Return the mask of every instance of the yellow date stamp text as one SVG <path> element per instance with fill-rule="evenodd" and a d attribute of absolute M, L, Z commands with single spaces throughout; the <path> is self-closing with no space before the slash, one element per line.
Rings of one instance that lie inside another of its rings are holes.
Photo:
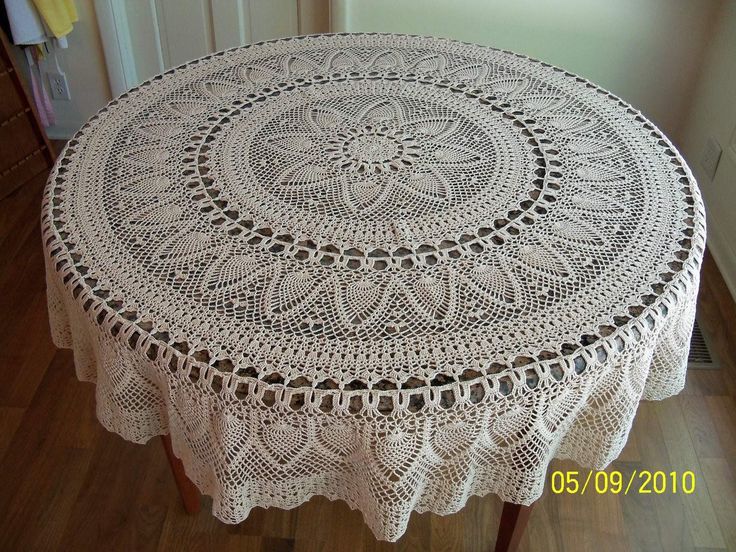
<path fill-rule="evenodd" d="M 586 493 L 626 495 L 631 493 L 646 494 L 694 494 L 696 486 L 696 478 L 694 472 L 689 470 L 684 472 L 656 470 L 635 470 L 630 473 L 623 473 L 617 470 L 605 471 L 590 470 L 587 473 L 573 470 L 556 470 L 551 473 L 550 481 L 553 494 L 577 494 L 582 495 Z"/>

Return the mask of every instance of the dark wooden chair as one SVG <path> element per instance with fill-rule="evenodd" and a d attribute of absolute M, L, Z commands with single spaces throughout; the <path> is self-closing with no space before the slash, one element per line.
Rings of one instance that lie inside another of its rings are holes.
<path fill-rule="evenodd" d="M 14 59 L 13 48 L 4 32 L 0 29 L 0 143 L 14 145 L 0 149 L 0 199 L 6 197 L 27 182 L 43 173 L 47 173 L 55 161 L 55 154 L 38 117 L 35 106 L 31 100 Z"/>

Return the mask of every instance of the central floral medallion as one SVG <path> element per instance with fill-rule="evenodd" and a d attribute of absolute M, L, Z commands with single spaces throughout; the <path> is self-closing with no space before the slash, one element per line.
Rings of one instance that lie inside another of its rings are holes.
<path fill-rule="evenodd" d="M 453 90 L 422 85 L 415 90 L 401 83 L 345 80 L 290 90 L 253 102 L 239 99 L 210 122 L 211 130 L 202 130 L 200 155 L 192 159 L 192 171 L 199 175 L 204 189 L 193 197 L 203 202 L 215 225 L 227 226 L 229 235 L 247 234 L 248 244 L 260 243 L 270 251 L 303 260 L 318 259 L 321 264 L 343 263 L 348 269 L 407 269 L 416 264 L 431 266 L 445 259 L 458 259 L 494 247 L 515 236 L 547 209 L 547 200 L 553 193 L 544 184 L 557 176 L 548 170 L 547 155 L 539 143 L 540 134 L 514 113 Z"/>
<path fill-rule="evenodd" d="M 330 209 L 340 216 L 351 220 L 367 218 L 392 220 L 406 210 L 417 216 L 431 212 L 445 211 L 455 200 L 455 192 L 467 185 L 456 181 L 459 175 L 475 173 L 478 167 L 492 162 L 489 149 L 481 150 L 485 140 L 470 140 L 466 134 L 480 131 L 468 123 L 463 124 L 444 109 L 414 109 L 397 99 L 384 96 L 357 96 L 345 102 L 317 102 L 285 114 L 277 129 L 268 129 L 269 136 L 264 140 L 271 147 L 260 160 L 265 166 L 267 157 L 281 157 L 279 164 L 283 169 L 274 177 L 257 180 L 273 182 L 272 194 L 291 203 L 297 202 L 302 206 L 331 204 Z"/>
<path fill-rule="evenodd" d="M 329 158 L 341 169 L 354 171 L 361 174 L 380 174 L 398 171 L 412 166 L 419 160 L 421 151 L 417 141 L 411 135 L 400 129 L 383 126 L 367 125 L 361 128 L 350 128 L 340 131 L 332 138 L 328 140 L 326 150 Z"/>

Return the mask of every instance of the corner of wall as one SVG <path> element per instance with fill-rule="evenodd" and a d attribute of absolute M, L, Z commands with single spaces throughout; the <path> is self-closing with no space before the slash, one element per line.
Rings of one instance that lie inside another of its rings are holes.
<path fill-rule="evenodd" d="M 731 246 L 730 240 L 720 232 L 719 225 L 717 224 L 709 224 L 708 229 L 707 246 L 732 297 L 736 300 L 736 254 Z M 707 215 L 710 221 L 711 216 Z"/>

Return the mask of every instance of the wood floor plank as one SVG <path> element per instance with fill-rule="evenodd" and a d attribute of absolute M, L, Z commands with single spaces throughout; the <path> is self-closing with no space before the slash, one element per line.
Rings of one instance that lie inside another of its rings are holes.
<path fill-rule="evenodd" d="M 430 523 L 431 525 L 431 542 L 434 550 L 443 551 L 452 551 L 462 549 L 464 542 L 464 528 L 462 515 L 454 514 L 445 516 L 432 515 Z"/>
<path fill-rule="evenodd" d="M 229 526 L 228 529 L 229 532 L 247 536 L 261 536 L 266 515 L 266 510 L 259 508 L 255 508 L 251 510 L 248 518 L 236 526 Z M 300 515 L 304 508 L 307 508 L 309 503 L 307 503 L 300 508 Z"/>
<path fill-rule="evenodd" d="M 62 543 L 65 548 L 71 550 L 90 550 L 99 542 L 113 542 L 117 550 L 131 550 L 138 549 L 140 531 L 135 523 L 140 519 L 137 497 L 142 495 L 145 478 L 141 477 L 145 459 L 153 454 L 160 454 L 159 449 L 146 451 L 144 447 L 132 446 L 114 434 L 105 432 L 100 435 L 100 444 L 95 449 L 91 465 L 78 500 L 73 509 Z M 96 519 L 94 528 L 87 527 L 90 519 Z"/>
<path fill-rule="evenodd" d="M 528 550 L 554 552 L 564 552 L 563 534 L 560 528 L 559 514 L 558 510 L 559 506 L 558 495 L 554 495 L 548 489 L 535 506 L 529 520 L 527 528 L 520 544 L 520 550 Z M 494 534 L 491 542 L 495 543 L 496 536 L 501 510 L 501 504 L 499 500 L 494 517 Z M 477 546 L 466 549 L 471 550 L 493 550 L 490 546 L 483 547 Z"/>
<path fill-rule="evenodd" d="M 399 552 L 411 552 L 419 550 L 432 550 L 433 543 L 431 539 L 432 537 L 431 527 L 432 515 L 428 513 L 418 514 L 414 513 L 411 517 L 408 526 L 407 531 L 399 540 L 395 549 Z"/>
<path fill-rule="evenodd" d="M 55 356 L 45 373 L 43 381 L 39 387 L 50 391 L 37 393 L 25 413 L 0 463 L 0 536 L 4 531 L 15 532 L 4 526 L 10 511 L 18 509 L 18 504 L 24 496 L 19 491 L 23 485 L 28 485 L 28 492 L 32 494 L 34 481 L 27 478 L 31 465 L 41 457 L 53 462 L 55 439 L 71 430 L 67 423 L 75 418 L 69 414 L 74 406 L 64 401 L 71 389 L 78 389 L 78 383 L 69 370 L 70 354 L 59 352 Z M 35 483 L 40 486 L 43 482 L 39 480 Z"/>
<path fill-rule="evenodd" d="M 680 396 L 692 395 L 703 396 L 711 396 L 724 395 L 728 393 L 728 387 L 724 379 L 724 375 L 728 372 L 722 369 L 699 369 L 695 370 L 690 370 L 686 381 L 686 385 Z"/>
<path fill-rule="evenodd" d="M 736 477 L 732 468 L 725 459 L 713 458 L 701 459 L 705 485 L 706 484 L 710 495 L 716 506 L 715 510 L 725 542 L 729 550 L 736 550 Z"/>
<path fill-rule="evenodd" d="M 260 552 L 293 552 L 295 544 L 293 539 L 269 537 L 261 537 L 261 545 Z M 241 547 L 244 543 L 240 540 L 239 544 Z M 244 545 L 249 546 L 249 541 Z"/>
<path fill-rule="evenodd" d="M 142 481 L 138 493 L 132 501 L 134 511 L 131 523 L 132 527 L 134 550 L 156 550 L 158 546 L 169 509 L 174 508 L 182 509 L 177 489 L 165 455 L 161 454 L 159 439 L 154 439 L 143 447 L 142 456 L 143 464 L 140 476 Z"/>
<path fill-rule="evenodd" d="M 91 449 L 69 447 L 68 432 L 64 421 L 79 416 L 81 390 L 76 381 L 67 376 L 47 378 L 45 382 L 56 381 L 56 403 L 52 410 L 41 409 L 40 403 L 32 403 L 29 407 L 29 413 L 19 428 L 2 464 L 3 486 L 13 499 L 0 501 L 0 534 L 14 533 L 8 549 L 15 550 L 56 549 L 60 544 L 75 502 L 85 483 L 85 478 L 92 461 L 93 454 Z M 54 419 L 47 419 L 42 426 L 33 429 L 41 435 L 33 436 L 27 433 L 27 420 L 32 420 L 34 416 L 53 414 Z M 28 519 L 35 520 L 38 524 L 34 531 L 14 532 L 9 530 L 19 524 L 27 523 Z M 25 449 L 36 453 L 18 455 Z"/>
<path fill-rule="evenodd" d="M 17 330 L 18 320 L 29 311 L 29 300 L 39 294 L 45 292 L 44 263 L 40 248 L 41 241 L 40 229 L 36 228 L 25 236 L 17 236 L 22 246 L 17 255 L 10 257 L 1 257 L 13 267 L 13 271 L 0 271 L 0 289 L 4 290 L 0 295 L 0 311 L 3 315 L 0 319 L 0 340 L 3 340 Z M 31 255 L 27 255 L 28 250 L 35 253 Z M 9 346 L 3 342 L 3 347 Z"/>
<path fill-rule="evenodd" d="M 12 364 L 14 369 L 10 371 L 4 381 L 5 385 L 0 388 L 0 404 L 7 406 L 26 407 L 31 402 L 43 378 L 47 367 L 57 351 L 51 342 L 48 318 L 44 310 L 46 303 L 45 293 L 38 293 L 29 300 L 30 307 L 25 316 L 19 319 L 17 329 L 20 334 L 14 346 L 10 347 L 10 354 L 0 353 L 0 362 Z M 16 356 L 22 352 L 21 360 Z"/>
<path fill-rule="evenodd" d="M 627 542 L 632 551 L 639 551 L 666 552 L 670 550 L 680 550 L 681 548 L 667 549 L 663 541 L 656 509 L 658 505 L 653 497 L 633 492 L 621 499 L 621 506 Z M 618 462 L 617 467 L 628 480 L 633 474 L 638 473 L 642 470 L 642 463 L 632 462 Z M 683 542 L 682 537 L 678 541 Z"/>
<path fill-rule="evenodd" d="M 651 506 L 654 510 L 657 523 L 657 529 L 659 536 L 659 540 L 664 550 L 677 550 L 681 552 L 687 552 L 696 549 L 688 521 L 688 510 L 687 503 L 689 497 L 666 493 L 660 495 L 654 494 L 648 495 L 651 499 Z M 667 469 L 664 464 L 662 468 Z"/>
<path fill-rule="evenodd" d="M 46 179 L 45 174 L 39 174 L 28 181 L 25 185 L 10 196 L 2 200 L 2 215 L 0 229 L 0 253 L 6 259 L 14 258 L 20 249 L 26 236 L 40 228 L 40 215 L 43 190 Z M 40 245 L 40 231 L 37 245 Z"/>
<path fill-rule="evenodd" d="M 612 493 L 606 493 L 592 495 L 595 503 L 594 511 L 595 515 L 593 522 L 596 532 L 596 546 L 603 550 L 614 550 L 622 552 L 630 552 L 630 547 L 625 528 L 625 522 L 620 497 Z M 619 466 L 615 465 L 611 468 L 617 470 Z"/>
<path fill-rule="evenodd" d="M 431 530 L 432 514 L 426 513 L 421 514 L 413 513 L 410 518 L 407 530 L 397 542 L 393 543 L 377 541 L 370 530 L 365 528 L 363 534 L 363 552 L 412 552 L 420 550 L 433 550 L 433 546 L 431 540 Z"/>
<path fill-rule="evenodd" d="M 223 528 L 223 524 L 211 515 L 209 511 L 203 508 L 197 515 L 189 515 L 180 508 L 169 508 L 162 530 L 157 550 L 161 552 L 187 550 L 211 550 L 215 551 L 232 546 L 233 536 Z M 236 542 L 241 542 L 238 538 Z"/>
<path fill-rule="evenodd" d="M 282 538 L 292 538 L 296 530 L 298 517 L 299 513 L 298 509 L 284 510 L 276 508 L 267 509 L 268 515 L 264 516 L 261 531 L 261 535 L 267 537 Z"/>
<path fill-rule="evenodd" d="M 731 465 L 736 466 L 736 399 L 729 396 L 712 396 L 707 399 L 710 415 L 714 424 L 718 429 L 718 438 L 725 457 L 731 462 Z"/>
<path fill-rule="evenodd" d="M 722 361 L 723 381 L 722 394 L 727 394 L 736 398 L 736 306 L 712 256 L 706 250 L 701 273 L 701 283 L 698 298 L 698 313 L 717 355 Z"/>
<path fill-rule="evenodd" d="M 674 550 L 689 552 L 695 548 L 685 514 L 685 507 L 680 498 L 663 495 L 641 494 L 638 491 L 640 479 L 636 479 L 636 485 L 631 493 L 621 499 L 626 526 L 626 531 L 632 550 Z M 639 444 L 642 459 L 640 463 L 615 462 L 616 467 L 628 478 L 643 471 L 672 470 L 671 463 L 658 416 L 655 402 L 645 402 L 640 404 L 633 428 L 633 433 Z"/>
<path fill-rule="evenodd" d="M 655 406 L 670 460 L 671 467 L 678 472 L 693 471 L 698 479 L 702 478 L 702 472 L 697 455 L 688 430 L 679 402 L 675 400 L 656 402 Z M 699 485 L 695 493 L 684 500 L 687 524 L 695 546 L 715 548 L 725 548 L 725 542 L 716 517 L 712 500 L 706 487 Z"/>
<path fill-rule="evenodd" d="M 4 456 L 6 451 L 12 440 L 15 435 L 17 429 L 21 422 L 26 410 L 25 408 L 0 406 L 0 461 Z"/>
<path fill-rule="evenodd" d="M 724 454 L 719 435 L 719 430 L 716 426 L 709 407 L 708 397 L 696 396 L 683 396 L 678 398 L 690 435 L 694 447 L 698 458 L 723 458 Z"/>
<path fill-rule="evenodd" d="M 78 496 L 85 482 L 85 478 L 91 464 L 93 453 L 89 450 L 70 448 L 64 448 L 54 453 L 54 468 L 29 474 L 29 478 L 44 480 L 45 487 L 41 492 L 34 490 L 33 494 L 34 500 L 24 508 L 25 512 L 42 521 L 35 532 L 28 534 L 27 550 L 55 550 L 62 549 L 61 542 Z"/>
<path fill-rule="evenodd" d="M 553 497 L 557 503 L 558 521 L 558 526 L 562 536 L 563 551 L 580 551 L 589 550 L 594 547 L 599 537 L 596 527 L 593 522 L 595 516 L 596 498 L 593 492 L 584 494 L 560 494 Z M 578 471 L 582 478 L 587 477 L 588 470 L 581 468 L 571 460 L 554 462 L 553 469 L 565 472 Z"/>
<path fill-rule="evenodd" d="M 223 552 L 266 552 L 272 550 L 279 552 L 293 552 L 293 540 L 264 538 L 257 536 L 234 534 L 228 536 Z"/>
<path fill-rule="evenodd" d="M 328 526 L 332 526 L 334 520 L 331 516 L 332 512 L 328 507 L 329 501 L 321 497 L 315 497 L 300 507 L 294 534 L 296 541 L 295 552 L 313 552 L 327 550 L 326 543 L 328 535 L 320 529 Z"/>
<path fill-rule="evenodd" d="M 463 537 L 462 550 L 491 550 L 495 542 L 503 503 L 496 496 L 487 496 L 485 497 L 471 497 L 461 513 Z M 528 525 L 529 529 L 541 525 L 538 517 L 534 511 Z"/>
<path fill-rule="evenodd" d="M 630 432 L 628 440 L 617 460 L 625 462 L 641 462 L 641 453 L 639 449 L 638 439 L 633 431 Z"/>
<path fill-rule="evenodd" d="M 363 552 L 364 535 L 371 532 L 364 523 L 362 514 L 355 510 L 351 510 L 343 501 L 329 501 L 325 508 L 332 522 L 320 529 L 329 535 L 325 541 L 328 545 L 328 550 L 344 550 L 351 549 L 357 552 Z M 333 522 L 339 519 L 340 523 Z"/>

